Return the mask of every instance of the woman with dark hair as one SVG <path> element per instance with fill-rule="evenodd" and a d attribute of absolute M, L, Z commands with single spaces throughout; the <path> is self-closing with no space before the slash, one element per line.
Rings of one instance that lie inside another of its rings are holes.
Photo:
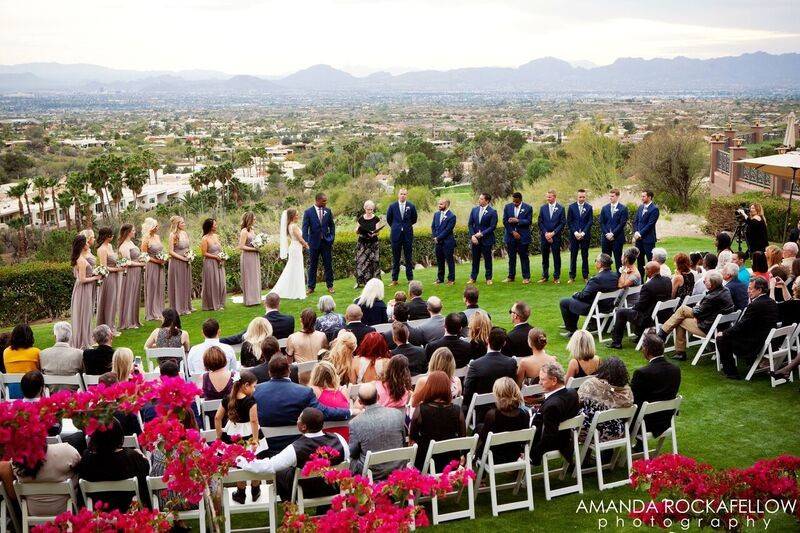
<path fill-rule="evenodd" d="M 170 259 L 167 275 L 167 289 L 169 306 L 180 315 L 187 315 L 193 311 L 191 302 L 192 284 L 191 262 L 189 256 L 191 245 L 189 237 L 186 231 L 186 224 L 183 217 L 176 215 L 170 218 L 170 228 L 167 246 Z"/>
<path fill-rule="evenodd" d="M 224 258 L 221 254 L 222 248 L 217 231 L 217 223 L 216 219 L 208 218 L 203 223 L 203 237 L 201 243 L 201 249 L 203 257 L 202 283 L 201 296 L 203 310 L 212 311 L 224 309 L 226 290 L 226 279 L 224 263 Z"/>
<path fill-rule="evenodd" d="M 791 271 L 789 277 L 786 281 L 786 287 L 789 294 L 794 294 L 794 288 L 796 281 L 800 275 L 800 258 L 795 258 L 792 262 L 791 267 Z"/>
<path fill-rule="evenodd" d="M 11 332 L 7 332 L 3 333 L 0 333 L 0 372 L 4 373 L 6 372 L 3 360 L 2 354 L 9 345 L 11 337 Z"/>
<path fill-rule="evenodd" d="M 34 338 L 32 330 L 28 324 L 21 324 L 14 327 L 11 333 L 9 345 L 3 352 L 3 362 L 7 373 L 18 373 L 22 374 L 40 369 L 40 352 L 39 348 L 34 347 Z"/>
<path fill-rule="evenodd" d="M 230 393 L 233 385 L 233 373 L 228 368 L 228 361 L 224 352 L 218 346 L 210 346 L 203 355 L 203 363 L 207 373 L 203 373 L 202 384 L 203 398 L 206 400 L 212 400 L 221 399 Z"/>
<path fill-rule="evenodd" d="M 629 384 L 629 377 L 625 363 L 617 357 L 608 357 L 601 362 L 596 373 L 589 377 L 578 389 L 578 395 L 585 417 L 580 436 L 581 443 L 592 436 L 587 434 L 595 413 L 611 409 L 629 407 L 633 405 L 633 394 Z M 624 424 L 617 420 L 601 423 L 597 427 L 601 441 L 613 440 L 624 436 Z"/>
<path fill-rule="evenodd" d="M 720 231 L 716 236 L 715 242 L 717 254 L 725 250 L 731 250 L 732 239 L 730 233 L 724 231 Z"/>
<path fill-rule="evenodd" d="M 166 308 L 163 312 L 163 320 L 161 326 L 153 330 L 145 343 L 144 348 L 183 348 L 186 353 L 188 353 L 190 346 L 189 336 L 187 332 L 182 330 L 180 315 L 173 308 Z"/>
<path fill-rule="evenodd" d="M 547 334 L 541 328 L 531 328 L 528 333 L 528 344 L 531 349 L 531 355 L 525 357 L 517 358 L 517 372 L 516 381 L 519 386 L 526 384 L 526 381 L 531 384 L 538 384 L 539 378 L 539 372 L 542 366 L 547 363 L 556 363 L 557 359 L 553 356 L 546 353 L 545 348 L 548 342 Z"/>
<path fill-rule="evenodd" d="M 97 256 L 98 264 L 108 269 L 108 273 L 98 291 L 97 312 L 96 325 L 104 324 L 109 326 L 114 334 L 117 335 L 115 328 L 118 306 L 118 298 L 123 269 L 117 266 L 118 255 L 114 251 L 111 242 L 114 236 L 112 229 L 108 227 L 102 227 L 98 232 L 98 243 Z"/>
<path fill-rule="evenodd" d="M 640 252 L 638 248 L 632 247 L 625 250 L 622 257 L 622 265 L 618 282 L 618 288 L 624 288 L 641 285 L 642 279 L 637 267 L 637 260 Z"/>
<path fill-rule="evenodd" d="M 74 348 L 83 349 L 92 345 L 92 317 L 94 305 L 95 285 L 101 277 L 93 274 L 93 264 L 89 262 L 88 258 L 90 251 L 87 239 L 84 235 L 80 234 L 73 239 L 71 258 L 75 280 L 71 300 L 72 335 L 70 345 Z"/>
<path fill-rule="evenodd" d="M 255 222 L 255 213 L 247 211 L 242 217 L 238 248 L 241 252 L 240 261 L 240 282 L 243 295 L 243 302 L 245 306 L 254 306 L 261 303 L 261 270 L 259 249 L 253 246 L 253 240 L 256 235 L 253 230 L 253 226 Z"/>
<path fill-rule="evenodd" d="M 142 284 L 142 275 L 145 263 L 138 261 L 141 251 L 133 241 L 136 232 L 133 224 L 123 224 L 120 229 L 118 240 L 119 257 L 127 260 L 128 262 L 123 273 L 122 286 L 120 293 L 119 312 L 119 330 L 130 329 L 138 329 L 140 325 L 139 314 Z"/>
<path fill-rule="evenodd" d="M 365 382 L 374 381 L 378 379 L 379 375 L 382 375 L 389 360 L 392 356 L 385 339 L 382 334 L 374 331 L 365 335 L 361 342 L 357 347 L 352 360 L 352 364 L 350 372 L 350 383 L 355 384 Z"/>
<path fill-rule="evenodd" d="M 375 381 L 378 396 L 378 404 L 388 407 L 404 409 L 408 403 L 409 395 L 412 388 L 408 359 L 403 355 L 398 354 L 391 357 L 386 367 L 380 380 Z"/>
<path fill-rule="evenodd" d="M 687 253 L 679 252 L 674 257 L 676 271 L 672 279 L 672 298 L 682 298 L 692 294 L 695 283 L 695 274 L 692 269 L 691 260 Z"/>
<path fill-rule="evenodd" d="M 466 436 L 466 425 L 463 410 L 452 402 L 450 379 L 443 371 L 434 371 L 428 375 L 426 382 L 421 393 L 421 404 L 415 408 L 410 422 L 409 437 L 410 441 L 419 445 L 414 467 L 421 471 L 431 440 L 439 441 Z M 452 460 L 460 460 L 461 456 L 457 453 L 441 454 L 433 457 L 437 472 L 441 472 L 446 465 Z"/>
<path fill-rule="evenodd" d="M 292 334 L 287 338 L 286 347 L 286 354 L 293 358 L 294 362 L 305 362 L 317 360 L 320 351 L 328 348 L 328 341 L 325 333 L 315 330 L 317 316 L 313 309 L 307 308 L 301 312 L 301 317 L 302 330 Z"/>
<path fill-rule="evenodd" d="M 752 254 L 752 261 L 751 265 L 752 271 L 753 276 L 761 277 L 768 281 L 769 281 L 770 277 L 769 272 L 769 267 L 767 261 L 766 254 L 762 251 L 757 251 Z"/>
<path fill-rule="evenodd" d="M 698 252 L 691 252 L 689 255 L 691 266 L 691 271 L 695 274 L 703 275 L 705 271 L 703 266 L 704 258 L 704 253 Z"/>

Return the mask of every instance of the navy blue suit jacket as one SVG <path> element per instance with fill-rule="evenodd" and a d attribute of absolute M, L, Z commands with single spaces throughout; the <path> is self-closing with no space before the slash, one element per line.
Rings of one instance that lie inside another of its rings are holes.
<path fill-rule="evenodd" d="M 742 282 L 737 278 L 733 278 L 724 286 L 729 290 L 734 306 L 736 310 L 743 310 L 749 304 L 748 285 Z"/>
<path fill-rule="evenodd" d="M 310 249 L 316 249 L 323 243 L 332 244 L 335 237 L 335 225 L 332 213 L 330 209 L 325 206 L 323 218 L 321 221 L 318 215 L 316 206 L 312 206 L 304 212 L 302 224 L 302 234 L 303 238 L 309 245 Z"/>
<path fill-rule="evenodd" d="M 580 214 L 579 207 L 577 202 L 574 202 L 568 206 L 567 223 L 569 230 L 569 238 L 573 239 L 576 231 L 585 233 L 584 240 L 587 241 L 590 239 L 590 233 L 594 218 L 593 213 L 593 207 L 587 202 L 584 203 L 584 212 L 582 216 Z"/>
<path fill-rule="evenodd" d="M 583 290 L 574 294 L 573 298 L 587 304 L 591 305 L 597 293 L 602 292 L 611 292 L 617 290 L 618 276 L 609 269 L 598 272 L 599 273 L 589 279 Z M 600 310 L 607 313 L 608 308 L 613 308 L 614 302 L 609 300 L 604 304 L 605 309 Z"/>
<path fill-rule="evenodd" d="M 480 206 L 474 207 L 470 214 L 468 225 L 469 236 L 471 237 L 480 231 L 482 235 L 479 239 L 480 246 L 493 246 L 496 241 L 494 233 L 497 225 L 498 219 L 496 210 L 489 205 L 485 208 L 485 212 L 483 217 L 479 222 Z"/>
<path fill-rule="evenodd" d="M 554 232 L 554 240 L 560 239 L 562 231 L 566 223 L 566 218 L 565 211 L 562 205 L 556 202 L 552 219 L 549 213 L 549 204 L 545 203 L 540 208 L 538 222 L 541 239 L 544 240 L 544 234 L 547 232 Z"/>
<path fill-rule="evenodd" d="M 440 221 L 442 212 L 438 211 L 434 214 L 431 226 L 431 235 L 444 245 L 445 250 L 452 251 L 455 247 L 455 239 L 453 233 L 456 223 L 456 215 L 448 210 L 444 222 L 440 224 Z"/>
<path fill-rule="evenodd" d="M 611 232 L 614 236 L 614 242 L 620 242 L 624 243 L 625 239 L 625 227 L 629 215 L 627 207 L 622 203 L 618 203 L 616 212 L 612 216 L 611 209 L 611 203 L 604 205 L 600 212 L 599 222 L 602 235 L 603 236 Z"/>
<path fill-rule="evenodd" d="M 413 238 L 413 226 L 417 221 L 417 210 L 413 203 L 406 201 L 406 207 L 405 214 L 401 216 L 399 205 L 397 201 L 389 205 L 386 215 L 386 220 L 391 229 L 390 234 L 391 243 L 398 243 L 405 239 Z"/>
<path fill-rule="evenodd" d="M 644 215 L 643 212 L 643 205 L 640 205 L 637 209 L 633 223 L 633 232 L 639 232 L 641 236 L 641 240 L 643 244 L 655 244 L 657 239 L 656 234 L 656 224 L 659 217 L 659 209 L 652 201 Z"/>
<path fill-rule="evenodd" d="M 531 233 L 530 228 L 532 221 L 533 211 L 532 206 L 526 203 L 522 202 L 520 206 L 519 216 L 517 217 L 519 221 L 515 224 L 508 222 L 508 219 L 514 217 L 515 204 L 511 203 L 506 204 L 503 211 L 504 237 L 504 242 L 508 244 L 515 240 L 512 234 L 513 231 L 517 231 L 520 235 L 519 243 L 523 245 L 531 243 Z"/>

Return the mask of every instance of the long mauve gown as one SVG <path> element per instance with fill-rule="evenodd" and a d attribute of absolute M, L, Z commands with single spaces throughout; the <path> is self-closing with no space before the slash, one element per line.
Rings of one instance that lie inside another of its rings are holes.
<path fill-rule="evenodd" d="M 145 311 L 147 320 L 161 320 L 164 307 L 165 277 L 163 266 L 149 261 L 145 268 Z M 160 242 L 156 244 L 149 244 L 147 252 L 153 259 L 158 254 L 163 251 L 163 246 Z"/>
<path fill-rule="evenodd" d="M 142 273 L 143 267 L 135 266 L 129 266 L 126 273 L 123 277 L 120 301 L 119 330 L 128 329 L 140 327 L 139 315 L 142 281 Z M 130 261 L 137 261 L 140 254 L 139 248 L 134 245 L 130 249 L 129 256 Z"/>
<path fill-rule="evenodd" d="M 94 294 L 96 281 L 81 283 L 78 275 L 77 266 L 73 270 L 76 278 L 72 294 L 71 302 L 72 336 L 70 340 L 71 347 L 82 349 L 92 344 L 92 319 L 94 303 Z M 87 256 L 86 277 L 91 277 L 93 268 Z"/>
<path fill-rule="evenodd" d="M 217 260 L 204 257 L 203 261 L 202 280 L 202 289 L 201 294 L 203 310 L 217 310 L 224 307 L 226 291 L 225 279 L 226 279 L 224 264 L 217 261 Z M 221 246 L 216 243 L 209 243 L 207 252 L 214 255 L 218 254 L 221 250 Z"/>
<path fill-rule="evenodd" d="M 188 314 L 192 311 L 191 304 L 191 290 L 192 286 L 191 269 L 191 263 L 172 258 L 169 263 L 167 281 L 168 298 L 170 306 L 180 315 L 184 315 Z M 175 253 L 185 258 L 189 250 L 189 241 L 187 237 L 177 239 L 173 249 Z"/>
<path fill-rule="evenodd" d="M 261 282 L 260 253 L 251 251 L 242 251 L 240 260 L 241 284 L 245 306 L 253 306 L 261 303 Z M 252 247 L 253 234 L 251 232 L 246 239 L 246 246 Z"/>
<path fill-rule="evenodd" d="M 113 331 L 118 308 L 118 297 L 120 288 L 121 272 L 109 272 L 99 289 L 97 305 L 97 325 L 107 324 Z M 118 255 L 110 250 L 107 255 L 107 267 L 110 268 L 116 267 Z"/>

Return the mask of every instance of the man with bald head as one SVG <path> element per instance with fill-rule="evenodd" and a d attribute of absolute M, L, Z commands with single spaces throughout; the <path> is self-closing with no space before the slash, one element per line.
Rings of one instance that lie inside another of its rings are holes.
<path fill-rule="evenodd" d="M 657 302 L 670 299 L 672 290 L 671 280 L 667 277 L 661 275 L 661 263 L 651 260 L 645 266 L 645 273 L 648 280 L 642 287 L 637 301 L 632 308 L 620 308 L 615 311 L 616 317 L 610 348 L 621 349 L 621 344 L 627 323 L 631 323 L 637 336 L 648 326 L 652 324 L 652 312 Z"/>
<path fill-rule="evenodd" d="M 445 272 L 445 265 L 447 265 L 448 272 L 447 285 L 453 285 L 455 278 L 455 267 L 454 252 L 456 244 L 454 236 L 454 231 L 456 223 L 456 218 L 455 214 L 449 211 L 450 203 L 450 199 L 443 198 L 438 201 L 438 211 L 434 214 L 431 225 L 431 232 L 435 245 L 435 252 L 437 264 L 437 278 L 434 284 L 440 284 L 444 282 Z"/>
<path fill-rule="evenodd" d="M 354 473 L 361 474 L 366 456 L 369 451 L 375 452 L 404 447 L 406 439 L 405 417 L 401 409 L 383 407 L 377 403 L 378 397 L 377 390 L 374 383 L 362 383 L 358 390 L 358 405 L 364 411 L 349 422 L 349 447 L 351 459 L 350 468 Z M 373 468 L 373 480 L 385 479 L 392 470 L 403 467 L 402 463 L 386 463 Z"/>

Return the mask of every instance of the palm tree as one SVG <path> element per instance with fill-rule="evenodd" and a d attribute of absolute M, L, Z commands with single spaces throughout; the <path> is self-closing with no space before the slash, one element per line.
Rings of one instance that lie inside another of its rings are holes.
<path fill-rule="evenodd" d="M 75 199 L 71 193 L 67 189 L 58 194 L 56 201 L 57 200 L 58 205 L 62 210 L 64 212 L 67 230 L 70 231 L 71 229 L 71 224 L 70 207 L 72 207 L 75 201 Z M 76 217 L 80 217 L 79 211 L 76 211 Z"/>
<path fill-rule="evenodd" d="M 141 151 L 140 158 L 146 167 L 146 168 L 153 171 L 154 182 L 158 184 L 157 172 L 162 167 L 157 156 L 154 152 L 148 149 Z"/>
<path fill-rule="evenodd" d="M 88 177 L 87 173 L 74 171 L 67 174 L 66 188 L 73 200 L 76 227 L 81 230 L 82 224 L 82 202 L 85 197 L 84 193 L 88 194 Z M 93 195 L 90 200 L 93 205 L 95 198 Z M 88 227 L 91 228 L 91 220 L 90 218 Z"/>
<path fill-rule="evenodd" d="M 58 227 L 59 223 L 59 214 L 56 194 L 55 189 L 58 185 L 60 179 L 56 176 L 47 176 L 47 187 L 49 190 L 54 212 L 54 216 L 55 226 Z"/>
<path fill-rule="evenodd" d="M 18 204 L 19 216 L 24 219 L 25 217 L 22 200 L 26 193 L 27 188 L 27 184 L 23 182 L 19 182 L 13 186 L 8 189 L 8 195 L 11 197 L 17 198 Z"/>
<path fill-rule="evenodd" d="M 192 170 L 194 171 L 197 161 L 197 151 L 195 147 L 188 143 L 184 150 L 184 154 L 186 158 L 192 160 Z"/>
<path fill-rule="evenodd" d="M 28 222 L 33 229 L 33 223 L 32 214 L 28 192 L 31 184 L 30 180 L 26 179 L 21 181 L 24 185 L 24 194 L 23 194 L 25 201 L 26 206 L 28 213 Z"/>
<path fill-rule="evenodd" d="M 45 176 L 37 176 L 33 178 L 33 186 L 37 192 L 34 202 L 39 204 L 40 223 L 42 228 L 44 228 L 46 223 L 45 218 L 45 214 L 44 203 L 49 182 Z"/>
<path fill-rule="evenodd" d="M 143 167 L 137 159 L 132 159 L 128 161 L 125 171 L 125 184 L 134 196 L 134 205 L 138 208 L 138 198 L 144 186 L 148 180 L 148 173 L 147 169 Z"/>
<path fill-rule="evenodd" d="M 119 215 L 120 209 L 120 203 L 123 196 L 124 181 L 121 174 L 112 174 L 109 179 L 108 186 L 109 195 L 113 203 L 113 205 L 116 210 L 117 215 Z"/>
<path fill-rule="evenodd" d="M 91 161 L 87 167 L 87 174 L 88 180 L 95 192 L 100 196 L 101 210 L 106 217 L 110 216 L 106 207 L 106 197 L 108 193 L 108 189 L 113 179 L 116 187 L 116 180 L 120 179 L 124 168 L 124 162 L 122 158 L 113 154 L 104 154 Z"/>
<path fill-rule="evenodd" d="M 27 254 L 27 241 L 25 228 L 26 226 L 26 222 L 23 216 L 18 216 L 11 219 L 7 224 L 13 229 L 17 229 L 19 242 L 17 250 L 17 257 L 25 257 Z"/>
<path fill-rule="evenodd" d="M 82 212 L 84 216 L 84 224 L 86 228 L 92 228 L 93 224 L 93 207 L 97 196 L 87 192 L 81 192 L 76 198 L 76 205 L 82 206 L 83 210 Z M 76 220 L 80 215 L 76 212 Z"/>

